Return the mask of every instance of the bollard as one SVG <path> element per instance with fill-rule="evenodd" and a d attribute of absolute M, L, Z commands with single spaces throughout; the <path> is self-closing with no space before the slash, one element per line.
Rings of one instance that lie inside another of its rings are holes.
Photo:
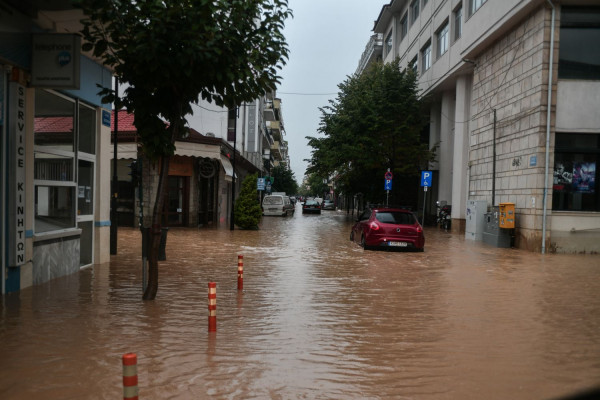
<path fill-rule="evenodd" d="M 208 308 L 209 312 L 208 321 L 208 332 L 216 332 L 216 282 L 209 282 L 208 285 L 209 290 L 208 295 Z"/>
<path fill-rule="evenodd" d="M 243 290 L 243 255 L 238 255 L 238 290 Z"/>
<path fill-rule="evenodd" d="M 138 400 L 138 387 L 137 364 L 137 355 L 134 353 L 127 353 L 122 356 L 123 372 L 123 400 Z"/>

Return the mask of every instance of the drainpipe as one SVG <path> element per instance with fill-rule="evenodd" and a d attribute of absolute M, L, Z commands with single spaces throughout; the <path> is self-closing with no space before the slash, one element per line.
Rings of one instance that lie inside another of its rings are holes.
<path fill-rule="evenodd" d="M 545 154 L 545 173 L 543 203 L 543 213 L 542 246 L 541 253 L 545 255 L 546 249 L 546 231 L 547 209 L 547 201 L 549 166 L 550 129 L 551 119 L 552 84 L 553 78 L 553 59 L 554 41 L 555 19 L 555 7 L 551 0 L 546 0 L 552 8 L 551 29 L 550 43 L 549 64 L 548 86 L 547 111 L 546 143 Z"/>

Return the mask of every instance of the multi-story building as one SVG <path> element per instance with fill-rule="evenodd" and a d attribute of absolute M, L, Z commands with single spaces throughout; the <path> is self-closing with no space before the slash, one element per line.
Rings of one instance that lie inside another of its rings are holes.
<path fill-rule="evenodd" d="M 401 66 L 412 69 L 418 74 L 421 93 L 431 99 L 429 132 L 431 145 L 439 145 L 436 162 L 431 165 L 434 173 L 431 201 L 440 200 L 452 205 L 453 231 L 464 232 L 468 200 L 484 200 L 490 209 L 500 203 L 514 203 L 516 207 L 515 246 L 536 251 L 583 252 L 600 252 L 600 195 L 596 186 L 600 156 L 600 46 L 600 7 L 597 1 L 505 0 L 393 0 L 383 6 L 374 26 L 374 32 L 383 42 L 371 39 L 363 57 L 374 61 L 380 55 L 385 63 L 399 57 Z M 360 60 L 359 73 L 369 64 Z M 434 206 L 430 203 L 424 212 L 432 212 Z"/>

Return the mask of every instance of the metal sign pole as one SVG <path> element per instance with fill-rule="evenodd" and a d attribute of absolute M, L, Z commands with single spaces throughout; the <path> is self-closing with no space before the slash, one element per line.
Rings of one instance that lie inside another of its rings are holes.
<path fill-rule="evenodd" d="M 426 202 L 427 186 L 424 186 L 424 201 L 423 210 L 422 223 L 423 228 L 424 226 L 424 220 L 426 208 Z"/>

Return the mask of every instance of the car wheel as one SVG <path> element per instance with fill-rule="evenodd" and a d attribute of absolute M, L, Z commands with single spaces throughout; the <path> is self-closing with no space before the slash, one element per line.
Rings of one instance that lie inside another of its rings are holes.
<path fill-rule="evenodd" d="M 351 231 L 350 236 L 350 241 L 354 241 L 354 231 Z"/>
<path fill-rule="evenodd" d="M 365 234 L 361 235 L 361 240 L 360 244 L 362 248 L 363 247 L 365 249 L 366 249 L 365 238 L 364 239 L 364 235 Z"/>

